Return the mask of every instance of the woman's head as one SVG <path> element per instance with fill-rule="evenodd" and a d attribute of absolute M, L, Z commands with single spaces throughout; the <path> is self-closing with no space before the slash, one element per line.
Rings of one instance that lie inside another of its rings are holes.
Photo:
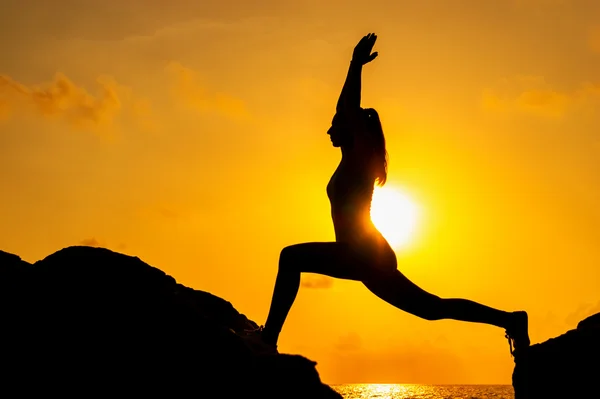
<path fill-rule="evenodd" d="M 338 112 L 334 116 L 332 120 L 331 126 L 327 132 L 330 137 L 333 147 L 346 147 L 352 144 L 352 140 L 350 127 L 348 123 L 348 118 Z"/>
<path fill-rule="evenodd" d="M 362 153 L 370 154 L 368 163 L 374 173 L 379 186 L 383 186 L 387 178 L 387 161 L 388 157 L 386 149 L 385 139 L 378 113 L 373 108 L 360 108 L 359 110 L 363 125 L 366 130 L 364 133 L 368 138 L 364 143 L 370 147 Z M 349 118 L 342 114 L 336 113 L 333 118 L 331 126 L 327 133 L 330 137 L 334 147 L 351 148 L 354 144 L 353 129 L 350 128 L 350 120 L 354 118 Z"/>

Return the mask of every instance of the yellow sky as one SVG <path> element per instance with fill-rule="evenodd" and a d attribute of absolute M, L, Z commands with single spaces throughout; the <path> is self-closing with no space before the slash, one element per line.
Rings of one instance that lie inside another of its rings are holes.
<path fill-rule="evenodd" d="M 600 168 L 600 3 L 594 0 L 298 1 L 52 1 L 8 1 L 0 15 L 0 248 L 33 262 L 65 246 L 88 242 L 135 255 L 187 285 L 219 295 L 260 324 L 266 317 L 281 248 L 294 242 L 334 240 L 325 186 L 340 157 L 326 135 L 354 44 L 364 33 L 377 32 L 379 57 L 364 69 L 363 105 L 380 111 L 390 155 L 389 185 L 401 190 L 419 206 L 421 217 L 411 244 L 398 251 L 400 270 L 425 289 L 444 297 L 465 297 L 507 310 L 528 310 L 532 342 L 539 342 L 573 328 L 580 319 L 600 309 L 599 180 Z M 510 383 L 513 364 L 503 332 L 494 327 L 449 321 L 426 322 L 391 307 L 354 282 L 303 279 L 314 288 L 302 288 L 282 333 L 279 348 L 313 358 L 325 382 L 474 383 Z"/>

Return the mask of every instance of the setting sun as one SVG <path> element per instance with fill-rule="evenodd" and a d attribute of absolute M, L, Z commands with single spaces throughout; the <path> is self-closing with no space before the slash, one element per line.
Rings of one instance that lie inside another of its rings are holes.
<path fill-rule="evenodd" d="M 413 235 L 418 215 L 417 207 L 406 194 L 392 187 L 387 186 L 382 188 L 376 187 L 373 195 L 371 211 L 371 218 L 376 227 L 388 241 L 393 248 L 398 248 L 403 247 L 408 244 Z"/>

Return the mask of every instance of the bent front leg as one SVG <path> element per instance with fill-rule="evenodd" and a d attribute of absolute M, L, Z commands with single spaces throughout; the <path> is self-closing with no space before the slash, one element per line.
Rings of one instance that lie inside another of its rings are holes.
<path fill-rule="evenodd" d="M 367 268 L 359 262 L 358 257 L 353 254 L 348 246 L 342 243 L 334 242 L 326 242 L 324 243 L 308 243 L 298 244 L 286 247 L 281 251 L 277 275 L 272 300 L 263 335 L 263 339 L 269 344 L 276 345 L 281 330 L 299 290 L 302 272 L 315 273 L 337 278 L 361 281 L 365 276 Z"/>

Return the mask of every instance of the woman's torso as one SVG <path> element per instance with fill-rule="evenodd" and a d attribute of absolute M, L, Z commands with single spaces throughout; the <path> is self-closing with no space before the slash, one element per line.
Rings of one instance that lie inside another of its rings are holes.
<path fill-rule="evenodd" d="M 375 179 L 367 168 L 357 162 L 342 159 L 327 185 L 327 193 L 331 206 L 331 214 L 334 226 L 336 241 L 347 242 L 354 246 L 383 248 L 388 247 L 387 242 L 373 224 L 370 214 Z"/>
<path fill-rule="evenodd" d="M 370 268 L 385 270 L 395 270 L 397 265 L 395 253 L 383 236 L 376 228 L 371 220 L 370 213 L 375 178 L 369 175 L 364 167 L 342 160 L 327 185 L 327 193 L 330 201 L 336 241 L 346 243 L 350 245 L 351 250 L 355 252 L 357 257 L 362 258 Z"/>

